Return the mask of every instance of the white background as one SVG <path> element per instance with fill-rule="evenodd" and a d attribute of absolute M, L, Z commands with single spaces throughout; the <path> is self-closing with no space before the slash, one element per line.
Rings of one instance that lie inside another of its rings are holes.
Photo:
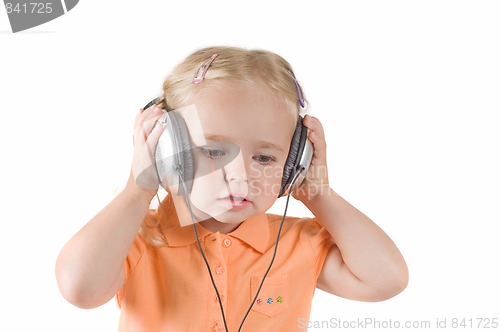
<path fill-rule="evenodd" d="M 500 247 L 498 239 L 500 168 L 499 146 L 500 76 L 500 4 L 496 1 L 323 1 L 223 1 L 81 1 L 73 10 L 58 19 L 25 32 L 12 34 L 5 11 L 0 10 L 0 152 L 1 235 L 0 331 L 116 331 L 119 312 L 114 301 L 94 310 L 81 310 L 67 303 L 58 291 L 54 275 L 55 260 L 62 245 L 123 187 L 131 162 L 133 120 L 140 107 L 161 92 L 161 83 L 172 67 L 194 50 L 215 43 L 273 50 L 290 61 L 311 104 L 310 113 L 321 119 L 327 135 L 331 183 L 335 190 L 370 217 L 394 239 L 408 262 L 411 280 L 406 290 L 395 298 L 379 303 L 364 303 L 347 300 L 317 291 L 310 320 L 351 320 L 371 318 L 383 321 L 431 321 L 447 319 L 447 330 L 452 330 L 452 318 L 499 318 L 500 273 L 498 266 Z M 307 215 L 308 211 L 295 200 L 289 210 L 289 215 Z M 272 210 L 280 214 L 284 203 L 281 199 Z M 331 326 L 310 331 L 339 330 Z"/>

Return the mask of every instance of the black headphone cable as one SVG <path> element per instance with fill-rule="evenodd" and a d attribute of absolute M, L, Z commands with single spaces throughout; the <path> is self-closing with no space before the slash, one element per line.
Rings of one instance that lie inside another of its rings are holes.
<path fill-rule="evenodd" d="M 220 295 L 214 279 L 207 259 L 202 247 L 196 227 L 193 213 L 187 189 L 183 178 L 182 169 L 177 169 L 180 173 L 179 179 L 184 190 L 186 203 L 190 213 L 193 228 L 197 243 L 211 280 L 212 284 L 217 296 L 223 320 L 225 331 L 229 332 L 226 319 Z M 305 168 L 301 166 L 301 168 L 294 176 L 291 182 L 289 193 L 288 192 L 284 213 L 279 228 L 276 239 L 272 258 L 254 297 L 250 305 L 243 318 L 238 330 L 240 332 L 243 325 L 248 315 L 260 292 L 264 282 L 274 262 L 276 256 L 279 239 L 284 222 L 293 186 L 299 175 L 303 172 Z"/>

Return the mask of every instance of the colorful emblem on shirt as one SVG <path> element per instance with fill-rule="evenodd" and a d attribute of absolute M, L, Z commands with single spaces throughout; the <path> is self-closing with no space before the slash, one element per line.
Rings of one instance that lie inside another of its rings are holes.
<path fill-rule="evenodd" d="M 273 299 L 272 298 L 268 298 L 267 300 L 267 304 L 269 304 L 269 305 L 273 303 Z"/>
<path fill-rule="evenodd" d="M 278 296 L 276 300 L 276 302 L 280 304 L 283 303 L 283 298 L 280 296 Z"/>
<path fill-rule="evenodd" d="M 258 298 L 256 301 L 257 306 L 258 305 L 261 305 L 262 303 L 262 299 Z"/>

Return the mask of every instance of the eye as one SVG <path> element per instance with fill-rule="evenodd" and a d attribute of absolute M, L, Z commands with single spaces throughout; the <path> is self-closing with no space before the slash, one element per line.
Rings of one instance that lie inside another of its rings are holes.
<path fill-rule="evenodd" d="M 204 155 L 208 158 L 213 159 L 217 159 L 222 157 L 225 156 L 225 152 L 223 150 L 205 147 L 200 148 L 200 149 Z"/>
<path fill-rule="evenodd" d="M 271 163 L 275 161 L 275 158 L 271 156 L 267 155 L 256 155 L 251 158 L 261 164 L 266 165 Z"/>

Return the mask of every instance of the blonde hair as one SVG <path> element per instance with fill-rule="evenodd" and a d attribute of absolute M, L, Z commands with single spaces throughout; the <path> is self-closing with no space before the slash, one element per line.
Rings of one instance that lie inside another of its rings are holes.
<path fill-rule="evenodd" d="M 301 88 L 296 79 L 291 65 L 283 58 L 277 54 L 269 51 L 258 49 L 248 49 L 226 46 L 214 46 L 200 49 L 187 56 L 184 61 L 178 64 L 166 78 L 163 85 L 163 95 L 154 102 L 167 110 L 173 110 L 187 105 L 191 99 L 202 89 L 206 87 L 231 82 L 246 84 L 264 83 L 268 86 L 275 96 L 296 109 L 298 116 L 307 104 Z M 145 221 L 141 227 L 140 232 L 152 245 L 161 246 L 166 244 L 161 231 L 161 221 L 158 220 L 154 225 Z M 200 70 L 201 66 L 205 64 L 213 55 L 217 55 L 210 64 L 201 83 L 194 84 L 193 80 Z M 162 204 L 158 208 L 162 208 Z"/>
<path fill-rule="evenodd" d="M 185 60 L 176 66 L 164 81 L 163 88 L 164 95 L 158 99 L 157 103 L 169 109 L 175 109 L 183 106 L 201 89 L 206 86 L 231 81 L 253 84 L 259 81 L 265 83 L 269 88 L 286 102 L 296 106 L 298 114 L 301 110 L 299 99 L 299 89 L 304 101 L 303 93 L 298 85 L 291 65 L 283 58 L 275 53 L 269 51 L 258 49 L 249 50 L 237 47 L 221 46 L 213 46 L 200 49 L 187 56 Z M 202 65 L 214 55 L 218 54 L 209 67 L 202 83 L 194 84 L 193 79 Z"/>

